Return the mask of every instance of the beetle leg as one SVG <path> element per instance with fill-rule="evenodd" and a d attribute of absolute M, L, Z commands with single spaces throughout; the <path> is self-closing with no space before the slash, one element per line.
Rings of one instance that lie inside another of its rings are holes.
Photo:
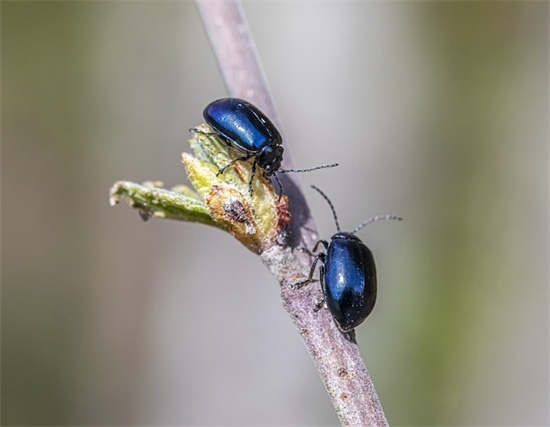
<path fill-rule="evenodd" d="M 324 240 L 320 240 L 315 243 L 312 251 L 311 251 L 305 247 L 299 247 L 296 249 L 302 252 L 305 252 L 312 257 L 315 256 L 315 252 L 317 251 L 317 247 L 321 242 L 325 248 L 325 251 L 328 247 L 328 242 Z"/>
<path fill-rule="evenodd" d="M 319 272 L 320 282 L 323 293 L 323 295 L 325 294 L 324 285 L 324 267 L 322 264 L 319 268 Z M 316 312 L 320 310 L 323 306 L 325 302 L 325 298 L 323 297 L 319 302 L 318 300 L 314 308 L 314 312 Z"/>
<path fill-rule="evenodd" d="M 272 176 L 274 176 L 275 180 L 277 183 L 279 190 L 278 195 L 280 200 L 282 196 L 283 188 L 281 183 L 276 173 Z"/>
<path fill-rule="evenodd" d="M 317 312 L 322 309 L 325 303 L 325 299 L 323 298 L 321 298 L 315 302 L 314 311 L 315 312 Z"/>
<path fill-rule="evenodd" d="M 325 259 L 325 254 L 323 253 L 319 253 L 315 258 L 312 264 L 308 278 L 305 280 L 291 285 L 293 288 L 298 289 L 301 287 L 306 285 L 314 281 L 313 277 L 314 271 L 315 273 L 315 268 L 320 258 L 323 263 L 324 263 Z M 321 270 L 322 266 L 320 266 Z"/>
<path fill-rule="evenodd" d="M 225 166 L 219 169 L 216 175 L 217 176 L 224 173 L 226 169 L 235 164 L 236 162 L 241 161 L 245 161 L 252 157 L 252 154 L 249 154 L 249 155 L 234 159 L 228 164 Z"/>
<path fill-rule="evenodd" d="M 328 242 L 325 240 L 318 240 L 313 247 L 313 252 L 316 252 L 319 244 L 322 244 L 325 248 L 326 251 L 328 248 Z"/>

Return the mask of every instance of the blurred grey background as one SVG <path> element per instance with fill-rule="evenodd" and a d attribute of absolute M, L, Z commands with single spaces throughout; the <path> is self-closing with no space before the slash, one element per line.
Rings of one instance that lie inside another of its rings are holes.
<path fill-rule="evenodd" d="M 201 123 L 204 105 L 226 94 L 197 12 L 192 2 L 1 2 L 2 141 L 2 425 L 336 425 L 338 420 L 297 333 L 281 306 L 278 286 L 258 259 L 224 233 L 201 225 L 155 220 L 145 223 L 126 205 L 108 207 L 108 191 L 113 181 L 159 179 L 169 186 L 187 182 L 179 154 L 187 149 L 188 128 Z M 379 272 L 379 302 L 372 316 L 358 329 L 358 340 L 391 425 L 548 425 L 548 2 L 269 2 L 244 5 L 284 127 L 285 143 L 298 168 L 339 161 L 339 169 L 301 175 L 321 236 L 328 238 L 335 230 L 328 206 L 308 186 L 315 183 L 331 197 L 347 230 L 376 213 L 403 215 L 403 223 L 385 222 L 369 226 L 359 234 L 375 253 Z"/>

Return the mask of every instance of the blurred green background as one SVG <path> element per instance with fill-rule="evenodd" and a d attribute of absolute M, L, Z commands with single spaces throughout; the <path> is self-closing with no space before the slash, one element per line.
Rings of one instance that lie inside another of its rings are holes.
<path fill-rule="evenodd" d="M 2 183 L 2 314 L 1 371 L 2 425 L 336 425 L 338 420 L 296 331 L 280 305 L 278 286 L 257 258 L 220 231 L 197 225 L 154 220 L 144 224 L 128 206 L 108 206 L 108 191 L 113 181 L 159 179 L 169 186 L 186 181 L 179 154 L 187 148 L 188 129 L 200 123 L 203 106 L 226 94 L 195 7 L 191 2 L 1 2 Z M 379 272 L 379 300 L 373 315 L 358 329 L 358 340 L 391 425 L 548 425 L 548 2 L 302 2 L 275 2 L 244 5 L 284 125 L 285 143 L 298 168 L 339 161 L 339 169 L 301 175 L 304 185 L 316 184 L 332 198 L 345 230 L 377 213 L 402 215 L 406 221 L 375 224 L 359 233 L 375 253 Z M 322 237 L 329 237 L 335 231 L 330 212 L 319 196 L 306 189 Z"/>

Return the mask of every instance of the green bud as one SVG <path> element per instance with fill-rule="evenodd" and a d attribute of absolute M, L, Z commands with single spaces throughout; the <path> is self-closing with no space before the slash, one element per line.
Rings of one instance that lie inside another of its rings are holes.
<path fill-rule="evenodd" d="M 154 217 L 196 222 L 214 226 L 229 232 L 250 250 L 258 254 L 276 244 L 277 234 L 288 226 L 290 217 L 286 195 L 279 198 L 270 182 L 258 169 L 252 182 L 253 194 L 248 193 L 253 159 L 237 162 L 218 175 L 219 170 L 227 165 L 234 159 L 240 157 L 242 153 L 234 149 L 214 134 L 208 125 L 198 126 L 189 142 L 194 155 L 183 153 L 182 158 L 190 181 L 195 190 L 180 184 L 169 191 L 162 188 L 162 182 L 147 182 L 141 185 L 126 181 L 119 181 L 112 186 L 110 201 L 112 205 L 125 201 L 138 210 L 143 219 Z"/>

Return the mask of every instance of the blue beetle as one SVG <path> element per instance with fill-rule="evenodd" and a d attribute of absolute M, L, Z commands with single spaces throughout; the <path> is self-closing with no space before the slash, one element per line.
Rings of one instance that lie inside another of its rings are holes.
<path fill-rule="evenodd" d="M 307 279 L 294 285 L 296 287 L 300 287 L 314 281 L 313 276 L 317 264 L 319 260 L 324 264 L 319 267 L 319 278 L 325 301 L 338 328 L 345 334 L 353 334 L 353 330 L 366 319 L 373 309 L 376 301 L 377 293 L 376 267 L 372 253 L 369 249 L 355 234 L 366 225 L 374 221 L 390 219 L 395 220 L 403 219 L 393 215 L 381 215 L 373 217 L 361 224 L 350 232 L 341 232 L 336 213 L 331 201 L 319 188 L 312 186 L 328 203 L 332 211 L 338 232 L 332 236 L 330 243 L 324 240 L 317 241 L 313 248 L 313 252 L 317 251 L 319 244 L 324 246 L 326 253 L 317 254 L 312 265 Z"/>
<path fill-rule="evenodd" d="M 279 196 L 282 192 L 282 186 L 276 173 L 305 172 L 323 168 L 336 166 L 338 164 L 326 165 L 305 169 L 292 169 L 284 170 L 280 169 L 283 157 L 282 137 L 277 129 L 264 113 L 247 101 L 236 98 L 221 98 L 207 105 L 203 112 L 203 117 L 212 130 L 228 144 L 247 154 L 233 160 L 218 171 L 218 175 L 224 173 L 226 169 L 238 161 L 246 161 L 254 157 L 249 185 L 249 191 L 252 195 L 252 181 L 256 172 L 256 164 L 262 169 L 264 177 L 274 176 L 279 187 Z M 196 129 L 191 131 L 203 133 Z"/>

